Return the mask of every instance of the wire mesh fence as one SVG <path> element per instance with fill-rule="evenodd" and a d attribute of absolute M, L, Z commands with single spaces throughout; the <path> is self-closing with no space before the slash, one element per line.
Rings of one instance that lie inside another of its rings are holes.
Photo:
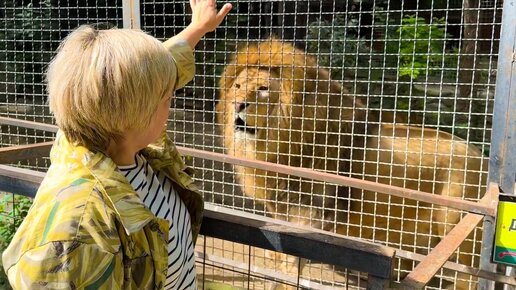
<path fill-rule="evenodd" d="M 77 26 L 84 24 L 111 23 L 115 26 L 121 26 L 122 20 L 121 1 L 53 1 L 49 0 L 41 1 L 29 1 L 7 0 L 0 2 L 0 15 L 2 19 L 0 23 L 0 36 L 2 40 L 0 44 L 0 114 L 3 116 L 53 124 L 54 123 L 48 108 L 44 80 L 44 75 L 46 67 L 63 38 Z M 0 141 L 2 146 L 33 143 L 53 140 L 53 134 L 14 126 L 1 125 Z M 44 160 L 33 160 L 29 163 L 21 159 L 20 165 L 45 170 L 49 164 Z"/>
<path fill-rule="evenodd" d="M 170 131 L 177 145 L 215 152 L 225 152 L 238 157 L 304 167 L 439 194 L 477 200 L 486 192 L 487 159 L 489 155 L 498 48 L 502 10 L 502 0 L 422 1 L 389 1 L 377 0 L 355 1 L 238 1 L 230 1 L 234 8 L 220 28 L 206 36 L 196 48 L 197 73 L 194 80 L 184 89 L 177 92 L 171 112 Z M 196 178 L 207 201 L 242 210 L 309 225 L 423 254 L 428 253 L 462 216 L 461 212 L 425 203 L 340 187 L 325 182 L 246 168 L 200 158 L 188 158 L 197 170 Z M 80 2 L 47 1 L 36 3 L 4 0 L 3 20 L 0 29 L 3 39 L 0 50 L 0 115 L 48 123 L 53 122 L 48 110 L 44 88 L 44 69 L 62 38 L 75 27 L 87 23 L 109 22 L 115 26 L 122 26 L 121 1 L 98 1 Z M 141 29 L 162 40 L 179 32 L 189 21 L 189 1 L 140 1 Z M 49 141 L 54 135 L 2 124 L 2 146 Z M 481 231 L 479 227 L 456 253 L 452 261 L 477 267 L 480 253 Z M 463 288 L 475 288 L 476 278 L 442 270 L 429 288 L 435 290 L 464 279 Z M 396 276 L 400 280 L 417 262 L 398 260 Z M 43 171 L 49 164 L 43 159 L 17 164 Z M 204 244 L 206 251 L 232 251 L 233 247 Z M 325 276 L 326 283 L 346 284 L 336 270 L 334 276 Z M 262 253 L 249 249 L 243 256 L 254 259 L 264 258 Z M 309 270 L 315 267 L 308 267 L 303 279 L 321 279 Z"/>
<path fill-rule="evenodd" d="M 197 253 L 198 269 L 202 269 L 198 274 L 200 287 L 204 289 L 216 289 L 222 284 L 231 285 L 237 289 L 269 289 L 272 282 L 285 287 L 315 289 L 336 289 L 340 288 L 355 289 L 365 289 L 367 285 L 367 274 L 345 269 L 337 269 L 333 267 L 321 264 L 315 264 L 310 267 L 305 267 L 304 271 L 295 273 L 278 273 L 277 266 L 283 261 L 279 260 L 268 259 L 264 250 L 250 246 L 202 236 L 198 249 L 205 249 Z"/>
<path fill-rule="evenodd" d="M 234 9 L 221 28 L 207 36 L 197 48 L 197 75 L 190 88 L 177 94 L 171 129 L 178 144 L 204 150 L 229 153 L 235 156 L 311 168 L 434 193 L 476 200 L 485 193 L 487 162 L 489 148 L 502 1 L 347 1 L 233 1 Z M 460 213 L 423 203 L 387 197 L 368 192 L 348 192 L 326 183 L 250 169 L 194 158 L 207 200 L 226 205 L 347 234 L 420 253 L 428 253 L 459 219 Z M 160 22 L 183 23 L 188 7 L 186 1 L 179 12 L 157 16 L 148 12 L 159 3 L 143 1 L 142 28 L 160 37 L 167 36 Z M 478 265 L 482 230 L 477 229 L 456 253 L 454 261 L 472 266 Z M 441 271 L 443 278 L 432 285 L 437 289 L 464 279 L 463 288 L 474 288 L 474 278 Z M 397 278 L 402 278 L 416 263 L 411 261 L 399 261 Z M 265 44 L 272 35 L 281 45 Z M 353 124 L 347 132 L 343 124 Z M 282 43 L 292 43 L 296 50 Z M 335 89 L 328 82 L 342 86 Z"/>

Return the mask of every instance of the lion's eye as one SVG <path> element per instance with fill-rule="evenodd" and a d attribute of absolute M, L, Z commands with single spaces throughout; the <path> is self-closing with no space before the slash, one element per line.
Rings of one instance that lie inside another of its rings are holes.
<path fill-rule="evenodd" d="M 239 89 L 240 88 L 240 84 L 235 83 L 234 87 L 235 85 L 235 88 Z"/>
<path fill-rule="evenodd" d="M 265 91 L 269 89 L 268 87 L 264 86 L 260 86 L 258 89 L 258 90 L 263 91 Z"/>

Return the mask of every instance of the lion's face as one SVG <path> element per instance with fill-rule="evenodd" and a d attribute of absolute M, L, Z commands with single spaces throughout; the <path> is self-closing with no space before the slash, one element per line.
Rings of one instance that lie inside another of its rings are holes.
<path fill-rule="evenodd" d="M 249 68 L 244 70 L 238 75 L 233 84 L 227 93 L 227 101 L 232 102 L 231 104 L 227 104 L 227 108 L 233 119 L 227 122 L 233 122 L 235 130 L 253 134 L 258 130 L 265 128 L 268 124 L 269 117 L 276 106 L 279 105 L 279 97 L 281 85 L 279 80 L 273 78 L 271 74 L 266 71 L 253 68 Z"/>

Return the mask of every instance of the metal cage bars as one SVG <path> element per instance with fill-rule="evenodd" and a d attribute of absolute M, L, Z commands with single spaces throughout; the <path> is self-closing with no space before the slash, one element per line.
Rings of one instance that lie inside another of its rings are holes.
<path fill-rule="evenodd" d="M 516 66 L 515 62 L 516 48 L 516 20 L 514 16 L 516 12 L 516 1 L 512 0 L 505 0 L 503 4 L 503 11 L 498 60 L 494 109 L 493 116 L 493 128 L 492 133 L 488 180 L 493 183 L 498 184 L 501 193 L 510 194 L 516 194 L 516 102 Z M 491 263 L 492 248 L 493 244 L 492 238 L 495 231 L 495 218 L 486 216 L 483 223 L 484 231 L 481 254 L 480 269 L 485 270 L 493 270 L 497 267 Z M 482 279 L 479 285 L 479 289 L 494 289 L 494 282 Z M 514 276 L 516 271 L 508 267 L 506 274 Z"/>
<path fill-rule="evenodd" d="M 456 249 L 484 217 L 493 218 L 496 212 L 496 203 L 499 190 L 497 183 L 490 183 L 486 195 L 478 202 L 472 202 L 456 198 L 440 196 L 428 193 L 382 184 L 378 184 L 371 182 L 303 168 L 295 168 L 277 164 L 243 159 L 216 153 L 181 147 L 177 148 L 182 154 L 202 158 L 277 172 L 287 172 L 291 175 L 335 183 L 363 189 L 372 190 L 393 196 L 402 195 L 406 198 L 423 201 L 462 210 L 469 212 L 444 238 L 427 256 L 421 255 L 398 249 L 393 249 L 397 257 L 419 261 L 417 267 L 396 287 L 420 288 L 427 284 L 430 280 L 442 267 L 480 277 L 489 283 L 496 281 L 509 285 L 516 285 L 516 278 L 497 274 L 495 272 L 483 269 L 476 269 L 447 261 Z M 19 169 L 1 164 L 10 163 L 16 158 L 36 158 L 48 156 L 51 145 L 49 142 L 36 144 L 6 147 L 0 150 L 0 177 L 5 190 L 10 189 L 26 195 L 35 189 L 32 188 L 38 185 L 45 174 L 25 169 Z M 57 126 L 3 117 L 0 117 L 0 124 L 6 124 L 53 132 L 57 132 Z M 245 240 L 235 240 L 224 234 L 211 233 L 217 237 L 245 243 L 264 248 L 264 244 L 257 241 L 255 245 L 252 239 Z M 252 225 L 246 230 L 255 230 Z M 381 285 L 385 286 L 384 282 L 377 285 Z"/>
<path fill-rule="evenodd" d="M 177 146 L 180 153 L 186 156 L 189 156 L 238 165 L 275 172 L 322 181 L 344 186 L 348 186 L 356 188 L 378 192 L 389 195 L 406 198 L 461 210 L 482 215 L 494 216 L 496 212 L 496 204 L 484 202 L 474 202 L 446 196 L 441 196 L 415 190 L 348 177 L 335 174 L 322 172 L 304 168 L 294 167 L 273 163 L 246 159 L 230 156 L 223 154 Z M 39 143 L 41 144 L 15 146 L 3 148 L 0 157 L 0 163 L 7 163 L 6 161 L 11 159 L 12 154 L 21 154 L 18 156 L 33 157 L 46 157 L 37 154 L 45 154 L 50 150 L 51 142 Z M 19 121 L 12 118 L 0 117 L 0 123 L 26 127 L 32 129 L 47 130 L 54 133 L 58 130 L 57 126 L 22 120 Z M 29 151 L 31 150 L 35 153 L 15 153 L 13 152 Z"/>

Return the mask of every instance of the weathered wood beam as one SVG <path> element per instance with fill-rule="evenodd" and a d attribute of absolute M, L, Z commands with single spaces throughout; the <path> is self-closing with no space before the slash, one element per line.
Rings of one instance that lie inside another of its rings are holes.
<path fill-rule="evenodd" d="M 493 204 L 483 204 L 476 202 L 445 196 L 437 195 L 425 192 L 373 182 L 345 176 L 322 172 L 300 167 L 292 167 L 280 164 L 239 158 L 224 154 L 189 148 L 181 147 L 177 147 L 181 154 L 201 158 L 264 170 L 322 181 L 344 186 L 357 188 L 381 193 L 403 198 L 420 201 L 442 206 L 449 207 L 479 214 L 494 216 L 497 207 Z"/>
<path fill-rule="evenodd" d="M 402 282 L 401 285 L 409 289 L 422 289 L 435 275 L 443 266 L 450 257 L 484 217 L 484 216 L 476 214 L 468 213 L 448 234 L 442 239 L 426 257 L 426 258 L 417 265 L 412 272 L 408 274 Z M 489 190 L 479 202 L 483 204 L 490 204 L 497 200 L 497 188 L 494 186 L 490 186 Z"/>
<path fill-rule="evenodd" d="M 177 146 L 178 149 L 181 154 L 222 162 L 290 175 L 329 182 L 334 184 L 368 190 L 390 195 L 429 203 L 442 206 L 453 208 L 484 215 L 494 216 L 496 211 L 495 205 L 488 205 L 466 200 L 433 194 L 364 180 L 328 173 L 311 170 L 306 168 L 294 167 L 273 163 L 254 160 L 249 160 L 235 157 L 224 154 L 189 148 L 181 147 Z M 4 123 L 8 123 L 12 125 L 23 126 L 30 128 L 38 128 L 42 130 L 57 130 L 56 126 L 33 122 L 14 119 L 10 118 L 0 117 L 0 124 Z"/>
<path fill-rule="evenodd" d="M 54 133 L 58 131 L 58 127 L 54 125 L 43 123 L 24 120 L 14 118 L 4 117 L 0 117 L 0 124 L 6 125 L 17 126 L 32 129 L 46 131 L 50 132 L 54 132 Z"/>
<path fill-rule="evenodd" d="M 299 257 L 318 261 L 370 274 L 378 278 L 391 279 L 395 251 L 391 248 L 328 232 L 256 215 L 210 204 L 206 204 L 206 209 L 203 220 L 201 234 L 225 240 L 253 246 Z"/>
<path fill-rule="evenodd" d="M 53 141 L 45 142 L 33 144 L 25 145 L 17 145 L 8 147 L 4 147 L 0 148 L 0 164 L 15 163 L 19 161 L 37 158 L 48 157 Z"/>

